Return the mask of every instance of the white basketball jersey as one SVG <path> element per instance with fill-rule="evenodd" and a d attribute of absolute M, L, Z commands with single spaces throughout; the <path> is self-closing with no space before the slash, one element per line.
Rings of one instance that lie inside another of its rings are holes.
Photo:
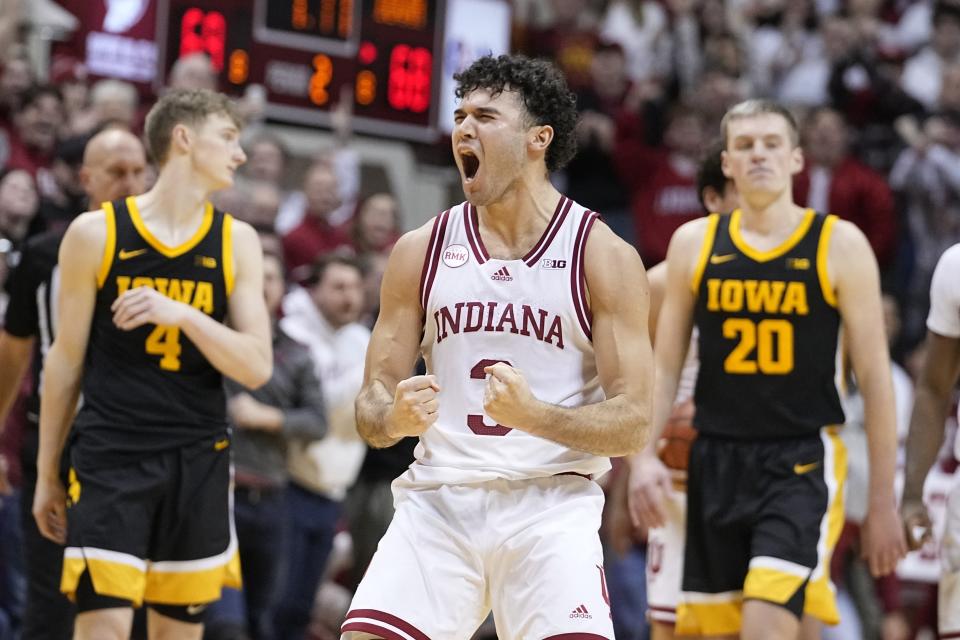
<path fill-rule="evenodd" d="M 598 476 L 609 469 L 609 459 L 574 450 L 507 425 L 496 424 L 482 412 L 487 375 L 483 368 L 497 362 L 506 362 L 523 373 L 536 399 L 569 408 L 603 400 L 591 338 L 591 316 L 585 293 L 583 257 L 587 236 L 598 216 L 563 196 L 543 236 L 522 259 L 504 260 L 489 257 L 480 235 L 478 210 L 467 202 L 437 216 L 421 279 L 421 302 L 425 311 L 422 349 L 428 372 L 436 375 L 440 387 L 438 420 L 421 437 L 415 453 L 416 461 L 400 482 L 427 483 L 463 483 L 499 479 L 521 479 L 571 473 Z"/>

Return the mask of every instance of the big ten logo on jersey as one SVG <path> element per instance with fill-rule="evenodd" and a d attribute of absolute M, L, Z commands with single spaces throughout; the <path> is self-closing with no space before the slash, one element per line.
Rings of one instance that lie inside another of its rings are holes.
<path fill-rule="evenodd" d="M 545 269 L 552 269 L 561 270 L 567 268 L 567 260 L 563 259 L 556 259 L 544 258 L 541 262 L 541 267 Z"/>
<path fill-rule="evenodd" d="M 725 319 L 722 325 L 722 332 L 725 339 L 738 341 L 724 362 L 724 371 L 731 374 L 745 374 L 784 375 L 792 372 L 794 368 L 794 327 L 792 322 L 785 318 L 765 318 L 758 321 L 749 318 L 731 317 Z M 803 316 L 809 314 L 806 284 L 798 281 L 717 279 L 707 280 L 707 310 L 712 312 L 739 313 L 743 312 L 790 316 Z"/>
<path fill-rule="evenodd" d="M 469 260 L 469 255 L 466 247 L 459 244 L 451 244 L 443 250 L 442 257 L 443 263 L 450 268 L 456 268 L 465 264 Z"/>
<path fill-rule="evenodd" d="M 124 294 L 127 290 L 142 287 L 148 287 L 171 299 L 182 302 L 200 310 L 209 315 L 214 312 L 214 290 L 212 282 L 172 278 L 149 277 L 141 276 L 131 278 L 130 276 L 117 276 L 117 293 L 118 297 Z"/>

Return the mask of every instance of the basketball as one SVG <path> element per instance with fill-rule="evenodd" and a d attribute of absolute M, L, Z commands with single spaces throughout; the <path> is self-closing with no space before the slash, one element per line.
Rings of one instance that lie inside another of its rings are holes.
<path fill-rule="evenodd" d="M 688 467 L 690 448 L 697 435 L 693 422 L 694 407 L 693 402 L 688 402 L 676 405 L 673 410 L 666 426 L 657 443 L 657 450 L 658 456 L 667 467 L 672 469 L 686 471 Z"/>

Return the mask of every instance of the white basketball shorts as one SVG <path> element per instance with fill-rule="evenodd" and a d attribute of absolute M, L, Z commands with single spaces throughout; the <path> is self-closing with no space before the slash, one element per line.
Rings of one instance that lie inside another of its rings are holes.
<path fill-rule="evenodd" d="M 555 637 L 608 640 L 614 639 L 598 534 L 604 494 L 595 482 L 575 474 L 525 480 L 497 480 L 480 483 L 415 489 L 394 485 L 396 513 L 356 593 L 341 631 L 365 632 L 389 640 L 468 640 L 492 608 L 500 640 L 544 640 Z"/>
<path fill-rule="evenodd" d="M 960 476 L 957 476 L 947 498 L 946 515 L 940 554 L 942 571 L 938 593 L 939 637 L 943 639 L 960 639 Z"/>
<path fill-rule="evenodd" d="M 665 504 L 666 522 L 663 527 L 650 528 L 648 535 L 647 556 L 647 583 L 648 617 L 652 621 L 672 626 L 676 621 L 676 609 L 680 600 L 686 532 L 686 518 L 687 498 L 686 491 L 671 487 Z"/>

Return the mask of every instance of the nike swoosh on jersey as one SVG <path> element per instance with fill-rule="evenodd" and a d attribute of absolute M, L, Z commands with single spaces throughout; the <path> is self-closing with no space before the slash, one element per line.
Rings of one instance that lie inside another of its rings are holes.
<path fill-rule="evenodd" d="M 814 470 L 820 465 L 820 461 L 816 461 L 811 463 L 805 464 L 796 463 L 793 468 L 794 473 L 797 475 L 802 475 Z"/>
<path fill-rule="evenodd" d="M 147 248 L 141 248 L 141 249 L 129 251 L 121 249 L 118 255 L 120 260 L 126 260 L 143 254 L 147 252 Z"/>
<path fill-rule="evenodd" d="M 715 254 L 710 257 L 710 264 L 722 264 L 733 260 L 737 257 L 736 254 L 732 254 L 718 255 Z"/>

